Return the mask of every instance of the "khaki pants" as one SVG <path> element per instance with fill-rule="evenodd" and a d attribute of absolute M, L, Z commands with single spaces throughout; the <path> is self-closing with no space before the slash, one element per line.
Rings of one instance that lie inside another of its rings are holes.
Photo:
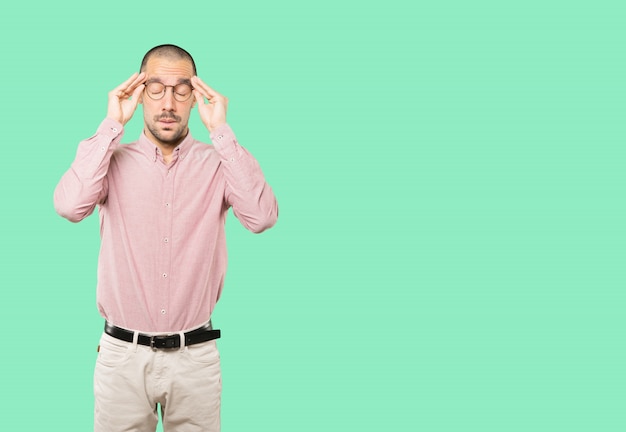
<path fill-rule="evenodd" d="M 103 333 L 94 375 L 95 412 L 93 429 L 97 432 L 154 432 L 158 421 L 157 406 L 161 406 L 164 432 L 220 432 L 221 378 L 220 359 L 215 340 L 171 350 L 153 350 L 149 347 L 119 340 Z"/>

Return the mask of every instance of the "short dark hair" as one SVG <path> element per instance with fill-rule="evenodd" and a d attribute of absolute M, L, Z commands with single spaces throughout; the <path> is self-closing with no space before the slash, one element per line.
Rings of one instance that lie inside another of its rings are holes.
<path fill-rule="evenodd" d="M 151 57 L 155 56 L 164 57 L 176 60 L 187 60 L 191 62 L 193 69 L 194 75 L 197 75 L 195 62 L 189 52 L 178 46 L 170 44 L 162 44 L 154 47 L 147 52 L 143 58 L 140 68 L 140 72 L 145 70 L 148 61 Z"/>

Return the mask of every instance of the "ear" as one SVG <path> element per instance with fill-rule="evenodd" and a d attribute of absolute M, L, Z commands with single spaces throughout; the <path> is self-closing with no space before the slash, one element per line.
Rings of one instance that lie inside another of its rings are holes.
<path fill-rule="evenodd" d="M 138 100 L 138 104 L 142 104 L 143 100 L 143 92 L 144 94 L 143 90 L 139 95 Z"/>

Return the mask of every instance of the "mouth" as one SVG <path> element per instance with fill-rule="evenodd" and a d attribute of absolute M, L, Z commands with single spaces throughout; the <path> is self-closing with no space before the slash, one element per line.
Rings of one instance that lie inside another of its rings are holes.
<path fill-rule="evenodd" d="M 176 121 L 171 119 L 161 119 L 157 122 L 161 125 L 162 130 L 167 131 L 173 130 L 175 126 Z"/>

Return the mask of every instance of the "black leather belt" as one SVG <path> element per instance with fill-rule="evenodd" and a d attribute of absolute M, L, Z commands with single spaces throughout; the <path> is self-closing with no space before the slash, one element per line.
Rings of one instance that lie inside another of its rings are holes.
<path fill-rule="evenodd" d="M 137 343 L 141 345 L 149 346 L 153 349 L 168 349 L 181 348 L 180 334 L 155 335 L 150 335 L 139 333 Z M 210 320 L 206 325 L 197 329 L 184 333 L 184 345 L 187 346 L 204 342 L 220 338 L 221 334 L 220 330 L 212 328 Z M 105 321 L 105 333 L 115 338 L 128 342 L 133 342 L 134 332 L 112 325 Z"/>

